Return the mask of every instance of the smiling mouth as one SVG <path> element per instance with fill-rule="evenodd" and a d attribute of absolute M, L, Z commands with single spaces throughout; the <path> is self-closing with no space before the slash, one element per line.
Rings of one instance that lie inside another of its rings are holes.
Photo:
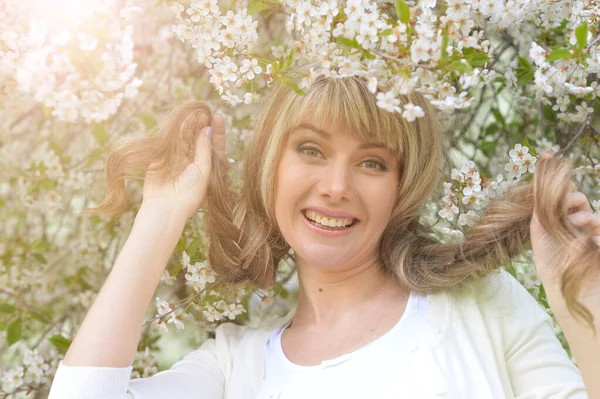
<path fill-rule="evenodd" d="M 302 211 L 303 216 L 307 221 L 315 226 L 325 230 L 329 230 L 333 231 L 340 230 L 344 230 L 350 228 L 356 224 L 358 223 L 358 219 L 354 218 L 352 222 L 348 225 L 340 227 L 333 227 L 321 224 L 308 218 L 305 213 L 305 211 Z"/>

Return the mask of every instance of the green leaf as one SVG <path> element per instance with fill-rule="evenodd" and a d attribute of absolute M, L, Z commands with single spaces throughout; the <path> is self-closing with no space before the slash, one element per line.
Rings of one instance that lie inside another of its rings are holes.
<path fill-rule="evenodd" d="M 56 186 L 55 182 L 49 179 L 46 178 L 39 181 L 39 187 L 47 191 L 49 191 L 53 190 Z"/>
<path fill-rule="evenodd" d="M 181 263 L 179 263 L 171 270 L 170 274 L 172 277 L 176 277 L 179 273 L 182 267 Z"/>
<path fill-rule="evenodd" d="M 21 321 L 22 320 L 18 319 L 14 321 L 8 326 L 7 333 L 7 341 L 9 345 L 10 346 L 17 342 L 21 339 L 22 333 L 22 328 Z"/>
<path fill-rule="evenodd" d="M 584 22 L 575 29 L 575 34 L 577 41 L 578 48 L 582 50 L 586 48 L 587 44 L 588 26 L 587 22 Z"/>
<path fill-rule="evenodd" d="M 404 0 L 396 0 L 395 5 L 396 15 L 397 13 L 398 19 L 403 23 L 407 25 L 410 19 L 410 9 Z"/>
<path fill-rule="evenodd" d="M 202 235 L 198 235 L 188 244 L 186 252 L 189 254 L 193 254 L 197 253 L 201 245 L 204 241 L 202 237 Z"/>
<path fill-rule="evenodd" d="M 521 144 L 525 147 L 527 147 L 529 151 L 529 153 L 533 156 L 537 156 L 537 152 L 536 152 L 534 147 L 530 142 L 527 136 L 526 135 L 523 139 Z"/>
<path fill-rule="evenodd" d="M 546 58 L 546 62 L 550 62 L 571 57 L 571 55 L 572 55 L 570 51 L 566 49 L 555 49 L 557 50 L 553 50 Z"/>
<path fill-rule="evenodd" d="M 289 68 L 292 64 L 294 59 L 295 51 L 293 48 L 288 55 L 284 63 L 283 70 L 285 70 Z"/>
<path fill-rule="evenodd" d="M 158 124 L 156 118 L 152 115 L 148 113 L 142 113 L 140 117 L 147 130 L 151 130 L 155 129 Z"/>
<path fill-rule="evenodd" d="M 100 123 L 96 123 L 92 125 L 92 132 L 93 136 L 96 141 L 100 146 L 104 146 L 108 140 L 108 134 L 104 125 L 104 124 Z"/>
<path fill-rule="evenodd" d="M 96 148 L 96 149 L 92 151 L 92 152 L 88 158 L 86 164 L 86 166 L 89 166 L 100 160 L 103 154 L 103 150 Z"/>
<path fill-rule="evenodd" d="M 521 56 L 518 56 L 518 61 L 522 68 L 527 70 L 534 71 L 534 69 L 527 59 Z"/>
<path fill-rule="evenodd" d="M 544 105 L 543 112 L 544 117 L 547 121 L 554 122 L 555 118 L 555 113 L 551 106 L 549 105 L 545 106 Z"/>
<path fill-rule="evenodd" d="M 33 242 L 31 246 L 30 247 L 30 251 L 35 252 L 44 252 L 48 251 L 49 247 L 49 243 L 44 239 L 42 238 Z"/>
<path fill-rule="evenodd" d="M 465 59 L 470 65 L 475 66 L 482 66 L 486 64 L 490 59 L 485 53 L 479 52 L 472 48 L 465 48 L 463 51 L 463 55 Z"/>
<path fill-rule="evenodd" d="M 61 335 L 53 335 L 52 337 L 48 338 L 48 340 L 51 344 L 57 348 L 60 353 L 65 354 L 70 346 L 72 341 L 66 338 Z"/>
<path fill-rule="evenodd" d="M 11 304 L 3 303 L 5 304 L 0 304 L 0 313 L 5 313 L 9 314 L 15 312 L 16 308 L 14 305 L 9 305 Z"/>
<path fill-rule="evenodd" d="M 480 148 L 481 150 L 486 156 L 490 156 L 494 154 L 496 150 L 496 145 L 498 144 L 494 141 L 486 141 L 481 144 Z"/>
<path fill-rule="evenodd" d="M 460 61 L 454 61 L 445 68 L 449 71 L 456 71 L 464 73 L 471 73 L 473 72 L 473 68 L 468 64 L 464 63 Z"/>
<path fill-rule="evenodd" d="M 375 58 L 375 57 L 370 51 L 366 50 L 364 50 L 361 57 L 362 57 L 362 59 L 374 60 Z"/>
<path fill-rule="evenodd" d="M 448 57 L 447 48 L 449 40 L 448 29 L 447 27 L 444 27 L 442 31 L 442 43 L 441 47 L 442 53 L 442 59 L 446 59 Z"/>
<path fill-rule="evenodd" d="M 496 125 L 496 123 L 489 125 L 485 130 L 485 137 L 491 138 L 493 135 L 501 130 L 497 123 Z"/>
<path fill-rule="evenodd" d="M 28 314 L 34 319 L 44 324 L 49 324 L 49 321 L 47 320 L 51 320 L 51 317 L 44 313 L 44 314 L 39 313 L 35 311 L 29 311 Z"/>
<path fill-rule="evenodd" d="M 307 94 L 299 87 L 299 86 L 296 80 L 288 76 L 282 75 L 278 75 L 277 78 L 279 80 L 284 84 L 289 87 L 293 90 L 298 94 L 303 96 Z"/>
<path fill-rule="evenodd" d="M 496 108 L 492 108 L 491 111 L 493 114 L 496 120 L 504 126 L 505 124 L 505 120 L 503 116 L 500 111 Z"/>
<path fill-rule="evenodd" d="M 483 66 L 491 59 L 485 54 L 477 52 L 468 61 L 472 66 Z"/>
<path fill-rule="evenodd" d="M 51 139 L 48 144 L 49 148 L 53 150 L 61 159 L 62 157 L 63 149 L 59 143 L 54 140 Z"/>
<path fill-rule="evenodd" d="M 534 80 L 534 76 L 533 73 L 525 71 L 525 72 L 521 74 L 517 73 L 517 85 L 520 87 L 524 86 L 528 84 Z"/>
<path fill-rule="evenodd" d="M 362 50 L 362 46 L 358 43 L 356 39 L 350 39 L 340 36 L 336 38 L 336 42 L 340 44 L 348 47 L 357 49 Z"/>
<path fill-rule="evenodd" d="M 33 253 L 32 256 L 41 263 L 44 264 L 48 264 L 48 262 L 45 257 L 41 254 L 37 253 Z"/>
<path fill-rule="evenodd" d="M 247 11 L 248 15 L 255 15 L 269 8 L 269 6 L 265 4 L 260 0 L 250 0 L 248 4 L 248 9 Z"/>
<path fill-rule="evenodd" d="M 530 63 L 523 57 L 519 56 L 518 60 L 521 67 L 516 69 L 517 81 L 517 86 L 524 86 L 534 80 L 534 69 Z"/>
<path fill-rule="evenodd" d="M 49 107 L 43 104 L 42 105 L 42 109 L 44 116 L 46 119 L 50 119 L 52 115 L 51 116 L 51 111 Z"/>

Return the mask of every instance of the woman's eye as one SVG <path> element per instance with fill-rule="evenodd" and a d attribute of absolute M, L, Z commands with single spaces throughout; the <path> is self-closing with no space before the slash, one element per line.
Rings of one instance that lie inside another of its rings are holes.
<path fill-rule="evenodd" d="M 386 165 L 379 161 L 375 160 L 371 159 L 373 160 L 368 160 L 363 163 L 364 164 L 371 164 L 376 166 L 374 167 L 368 167 L 368 169 L 375 169 L 379 168 L 380 171 L 384 171 L 387 170 Z"/>
<path fill-rule="evenodd" d="M 375 159 L 370 159 L 363 162 L 363 164 L 368 165 L 373 165 L 371 166 L 367 166 L 367 169 L 371 169 L 376 170 L 383 171 L 387 170 L 385 163 Z M 321 153 L 317 148 L 309 146 L 305 147 L 302 147 L 297 150 L 301 153 L 312 157 L 317 155 Z"/>
<path fill-rule="evenodd" d="M 307 155 L 312 156 L 309 152 L 313 152 L 311 153 L 316 154 L 320 153 L 320 151 L 314 147 L 304 147 L 299 149 L 300 152 Z M 315 154 L 314 156 L 316 156 Z"/>

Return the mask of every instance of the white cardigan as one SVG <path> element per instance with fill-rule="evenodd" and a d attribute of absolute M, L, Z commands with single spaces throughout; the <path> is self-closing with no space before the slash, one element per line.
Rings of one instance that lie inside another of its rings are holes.
<path fill-rule="evenodd" d="M 502 271 L 471 284 L 467 294 L 459 297 L 446 294 L 428 294 L 431 334 L 418 343 L 419 348 L 399 355 L 410 356 L 415 365 L 414 372 L 409 376 L 403 375 L 397 377 L 411 386 L 412 398 L 439 398 L 443 397 L 483 399 L 494 398 L 549 399 L 582 399 L 587 397 L 580 373 L 568 357 L 553 332 L 551 319 L 530 294 L 508 272 Z M 169 369 L 149 378 L 130 380 L 132 368 L 68 367 L 61 364 L 58 369 L 48 399 L 156 399 L 160 398 L 197 399 L 226 399 L 277 398 L 277 393 L 263 381 L 264 348 L 273 331 L 288 322 L 286 317 L 259 329 L 225 323 L 216 329 L 216 339 L 209 339 L 197 350 L 191 352 Z"/>

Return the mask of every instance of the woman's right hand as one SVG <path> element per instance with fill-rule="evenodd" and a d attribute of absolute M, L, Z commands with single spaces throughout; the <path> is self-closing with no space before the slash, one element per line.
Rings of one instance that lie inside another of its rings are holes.
<path fill-rule="evenodd" d="M 143 205 L 148 205 L 170 211 L 175 211 L 184 217 L 186 221 L 193 216 L 204 203 L 212 169 L 212 159 L 211 146 L 217 155 L 224 158 L 226 149 L 225 130 L 224 118 L 220 115 L 214 114 L 212 118 L 212 126 L 205 127 L 197 134 L 194 161 L 187 164 L 181 173 L 173 179 L 163 182 L 158 182 L 149 169 L 144 179 L 143 196 Z M 212 130 L 212 138 L 206 133 Z"/>

